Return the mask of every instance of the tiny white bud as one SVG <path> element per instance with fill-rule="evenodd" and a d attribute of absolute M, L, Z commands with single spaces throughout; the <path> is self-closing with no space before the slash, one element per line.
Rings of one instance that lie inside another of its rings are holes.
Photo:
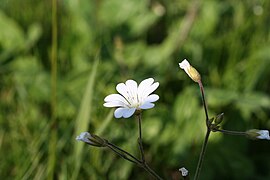
<path fill-rule="evenodd" d="M 81 141 L 87 143 L 91 143 L 93 142 L 89 139 L 92 137 L 90 133 L 86 132 L 83 132 L 78 136 L 76 138 L 77 141 Z"/>
<path fill-rule="evenodd" d="M 184 167 L 180 168 L 179 171 L 180 171 L 182 176 L 184 177 L 188 176 L 188 170 Z"/>
<path fill-rule="evenodd" d="M 256 137 L 259 139 L 265 139 L 270 140 L 269 133 L 269 131 L 267 130 L 259 130 L 257 133 L 260 135 Z"/>
<path fill-rule="evenodd" d="M 189 63 L 185 58 L 180 64 L 179 62 L 179 67 L 184 70 L 193 81 L 198 82 L 201 80 L 201 77 L 197 70 L 189 64 Z"/>
<path fill-rule="evenodd" d="M 270 140 L 269 133 L 269 131 L 267 130 L 260 130 L 256 129 L 253 129 L 246 131 L 247 138 L 248 137 L 252 139 L 263 139 Z"/>

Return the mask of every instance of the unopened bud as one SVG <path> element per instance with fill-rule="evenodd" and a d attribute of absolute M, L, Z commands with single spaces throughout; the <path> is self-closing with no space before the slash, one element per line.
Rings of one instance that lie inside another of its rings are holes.
<path fill-rule="evenodd" d="M 180 168 L 179 170 L 181 173 L 182 177 L 187 177 L 188 175 L 188 170 L 184 167 Z"/>
<path fill-rule="evenodd" d="M 256 129 L 253 129 L 246 131 L 247 138 L 248 137 L 252 139 L 265 139 L 270 140 L 269 133 L 269 131 L 267 130 L 260 130 Z"/>
<path fill-rule="evenodd" d="M 81 141 L 93 146 L 101 147 L 105 147 L 107 144 L 107 140 L 104 139 L 99 137 L 99 136 L 92 134 L 91 134 L 87 132 L 83 132 L 78 136 L 76 138 L 77 141 Z"/>
<path fill-rule="evenodd" d="M 218 115 L 215 117 L 215 124 L 217 124 L 217 125 L 221 123 L 222 123 L 224 115 L 224 113 L 222 113 Z"/>
<path fill-rule="evenodd" d="M 212 119 L 211 117 L 208 121 L 208 124 L 212 124 L 215 119 L 213 116 Z"/>
<path fill-rule="evenodd" d="M 184 69 L 184 70 L 193 81 L 197 82 L 201 81 L 201 77 L 197 70 L 189 64 L 189 62 L 185 59 L 180 63 L 179 64 L 180 68 L 183 69 Z"/>

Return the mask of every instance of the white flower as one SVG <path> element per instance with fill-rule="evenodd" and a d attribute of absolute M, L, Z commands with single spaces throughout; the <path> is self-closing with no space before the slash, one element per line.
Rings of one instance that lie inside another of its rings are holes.
<path fill-rule="evenodd" d="M 256 132 L 260 135 L 256 137 L 259 139 L 265 139 L 270 140 L 269 133 L 269 131 L 267 130 L 260 130 Z"/>
<path fill-rule="evenodd" d="M 185 58 L 181 63 L 179 63 L 180 68 L 183 69 L 184 69 L 184 70 L 193 81 L 198 82 L 201 80 L 200 74 L 198 72 L 194 67 L 193 68 Z"/>
<path fill-rule="evenodd" d="M 115 110 L 114 115 L 117 118 L 122 118 L 120 117 L 128 118 L 132 116 L 136 110 L 153 108 L 156 105 L 152 104 L 159 99 L 159 96 L 155 94 L 150 94 L 153 92 L 158 88 L 159 84 L 158 82 L 153 83 L 155 82 L 153 78 L 149 78 L 144 80 L 138 86 L 136 81 L 132 80 L 128 80 L 124 83 L 120 83 L 116 86 L 116 90 L 120 93 L 118 94 L 112 94 L 105 97 L 104 102 L 105 100 L 104 106 L 107 107 L 119 107 Z"/>

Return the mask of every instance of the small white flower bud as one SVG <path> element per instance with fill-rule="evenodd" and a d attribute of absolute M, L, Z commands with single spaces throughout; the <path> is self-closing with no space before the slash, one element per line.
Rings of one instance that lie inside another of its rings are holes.
<path fill-rule="evenodd" d="M 179 170 L 181 173 L 182 177 L 184 177 L 188 176 L 188 170 L 184 167 L 180 168 Z"/>
<path fill-rule="evenodd" d="M 179 66 L 181 69 L 185 69 L 184 70 L 193 81 L 197 82 L 201 81 L 201 77 L 197 70 L 189 64 L 189 63 L 185 58 L 180 64 L 179 62 Z"/>
<path fill-rule="evenodd" d="M 88 133 L 89 132 L 83 132 L 78 136 L 76 138 L 77 141 L 81 141 L 93 146 L 101 147 L 105 147 L 107 144 L 107 140 L 104 139 L 96 135 Z"/>
<path fill-rule="evenodd" d="M 81 141 L 87 143 L 91 143 L 89 144 L 94 143 L 90 140 L 92 137 L 92 135 L 90 133 L 86 132 L 83 132 L 78 136 L 76 138 L 77 141 Z"/>
<path fill-rule="evenodd" d="M 256 139 L 263 139 L 270 140 L 269 131 L 267 130 L 260 130 L 256 129 L 252 129 L 247 131 L 246 130 L 246 134 L 249 138 Z"/>

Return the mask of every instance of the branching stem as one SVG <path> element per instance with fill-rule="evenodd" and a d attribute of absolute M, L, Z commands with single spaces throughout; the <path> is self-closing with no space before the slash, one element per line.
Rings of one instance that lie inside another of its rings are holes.
<path fill-rule="evenodd" d="M 198 180 L 202 166 L 203 161 L 205 154 L 208 141 L 211 131 L 211 123 L 209 123 L 209 118 L 208 113 L 207 106 L 205 98 L 204 90 L 203 85 L 201 81 L 198 82 L 200 89 L 201 93 L 202 101 L 204 107 L 206 119 L 207 132 L 206 133 L 203 145 L 201 151 L 199 159 L 197 166 L 195 175 L 194 180 Z"/>
<path fill-rule="evenodd" d="M 155 179 L 162 180 L 162 178 L 149 167 L 145 160 L 144 149 L 143 151 L 142 136 L 142 130 L 141 126 L 142 122 L 141 116 L 141 112 L 140 112 L 136 115 L 138 119 L 139 129 L 138 127 L 139 131 L 139 135 L 138 140 L 139 148 L 141 156 L 141 163 L 144 169 L 154 177 Z"/>

